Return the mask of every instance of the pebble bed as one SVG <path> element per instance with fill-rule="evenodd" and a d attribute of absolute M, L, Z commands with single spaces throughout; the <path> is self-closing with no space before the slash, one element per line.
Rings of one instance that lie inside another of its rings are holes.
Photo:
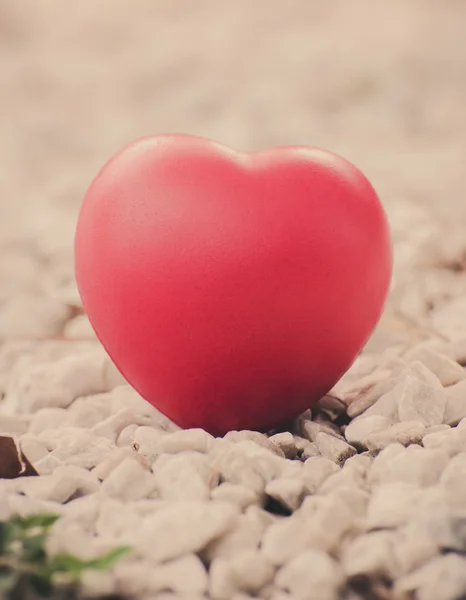
<path fill-rule="evenodd" d="M 456 600 L 466 593 L 466 370 L 466 337 L 450 343 L 433 337 L 410 346 L 395 346 L 380 353 L 362 354 L 332 392 L 285 429 L 265 435 L 254 431 L 232 431 L 218 439 L 199 429 L 181 430 L 137 395 L 122 379 L 96 341 L 74 341 L 7 341 L 0 347 L 1 390 L 0 435 L 13 435 L 40 476 L 0 481 L 0 518 L 46 511 L 62 515 L 51 533 L 50 552 L 67 551 L 87 559 L 123 543 L 133 549 L 110 573 L 86 576 L 87 593 L 102 594 L 117 591 L 137 598 L 239 600 L 255 597 L 271 600 L 316 600 L 414 597 L 420 600 Z M 76 315 L 66 326 L 68 337 L 90 331 L 85 315 Z"/>
<path fill-rule="evenodd" d="M 133 548 L 109 573 L 87 573 L 84 584 L 87 594 L 101 595 L 116 591 L 141 600 L 462 600 L 466 597 L 466 265 L 465 222 L 466 59 L 465 42 L 466 4 L 460 0 L 395 0 L 385 5 L 368 0 L 298 1 L 294 10 L 279 0 L 238 0 L 228 3 L 150 0 L 81 0 L 78 11 L 59 0 L 42 3 L 0 3 L 0 32 L 3 111 L 0 115 L 0 436 L 13 436 L 40 476 L 0 480 L 0 519 L 44 511 L 61 514 L 51 533 L 50 549 L 91 557 L 122 544 Z M 231 432 L 219 440 L 200 430 L 181 431 L 138 396 L 122 379 L 93 335 L 73 282 L 73 237 L 78 207 L 88 184 L 108 157 L 135 137 L 165 131 L 182 131 L 212 138 L 248 151 L 283 144 L 313 144 L 334 150 L 361 166 L 379 193 L 389 216 L 395 246 L 395 273 L 389 301 L 379 327 L 351 369 L 325 398 L 283 429 L 265 435 L 249 431 Z"/>

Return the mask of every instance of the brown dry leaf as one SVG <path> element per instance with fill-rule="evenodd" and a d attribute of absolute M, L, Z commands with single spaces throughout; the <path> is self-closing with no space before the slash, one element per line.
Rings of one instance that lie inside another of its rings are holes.
<path fill-rule="evenodd" d="M 36 476 L 39 475 L 22 451 L 19 443 L 11 437 L 4 436 L 0 436 L 0 479 L 11 479 L 28 476 Z"/>

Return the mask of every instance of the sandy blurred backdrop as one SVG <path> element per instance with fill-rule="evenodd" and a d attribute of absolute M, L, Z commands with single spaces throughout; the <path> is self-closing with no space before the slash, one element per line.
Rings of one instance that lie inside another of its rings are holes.
<path fill-rule="evenodd" d="M 257 150 L 271 145 L 302 144 L 322 146 L 342 154 L 360 167 L 372 181 L 388 211 L 396 247 L 396 275 L 389 309 L 421 321 L 452 297 L 461 296 L 466 289 L 462 272 L 462 253 L 466 245 L 466 8 L 465 0 L 351 0 L 292 0 L 131 0 L 81 0 L 75 3 L 52 0 L 37 2 L 0 0 L 0 283 L 0 337 L 58 334 L 76 311 L 77 300 L 73 285 L 72 248 L 75 220 L 83 193 L 102 164 L 126 143 L 150 133 L 183 132 L 210 137 L 243 150 Z"/>

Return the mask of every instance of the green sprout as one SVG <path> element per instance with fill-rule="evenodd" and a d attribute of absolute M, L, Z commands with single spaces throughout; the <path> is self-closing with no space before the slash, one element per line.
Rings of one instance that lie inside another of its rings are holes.
<path fill-rule="evenodd" d="M 86 570 L 104 571 L 109 569 L 122 557 L 130 551 L 129 547 L 118 547 L 99 557 L 89 560 L 83 560 L 69 553 L 60 553 L 49 555 L 45 546 L 51 528 L 60 517 L 53 514 L 38 514 L 25 517 L 16 516 L 0 523 L 0 598 L 15 600 L 42 598 L 50 599 L 60 597 L 75 598 L 81 577 Z M 66 596 L 59 595 L 60 590 L 66 590 Z"/>

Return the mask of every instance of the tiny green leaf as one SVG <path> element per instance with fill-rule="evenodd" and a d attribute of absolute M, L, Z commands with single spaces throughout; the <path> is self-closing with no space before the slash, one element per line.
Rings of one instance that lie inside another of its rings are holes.
<path fill-rule="evenodd" d="M 77 557 L 73 555 L 66 553 L 60 553 L 53 556 L 50 560 L 50 568 L 54 573 L 55 571 L 62 572 L 81 573 L 85 569 L 87 565 L 87 561 L 84 561 Z"/>
<path fill-rule="evenodd" d="M 38 514 L 30 515 L 26 517 L 17 517 L 11 520 L 16 523 L 24 530 L 31 529 L 37 527 L 48 529 L 61 517 L 55 514 L 43 513 L 45 514 Z"/>
<path fill-rule="evenodd" d="M 131 548 L 127 546 L 121 546 L 123 547 L 118 547 L 110 551 L 102 556 L 92 560 L 86 562 L 86 568 L 100 570 L 105 570 L 110 568 L 121 558 L 129 552 L 130 552 Z"/>
<path fill-rule="evenodd" d="M 130 547 L 118 547 L 92 560 L 83 560 L 76 556 L 63 552 L 52 556 L 48 555 L 46 545 L 50 528 L 60 516 L 52 514 L 37 514 L 25 517 L 15 516 L 5 522 L 0 522 L 0 597 L 23 598 L 35 598 L 40 597 L 45 598 L 58 597 L 62 593 L 66 595 L 62 598 L 75 598 L 82 574 L 88 569 L 105 570 L 111 568 L 117 560 L 129 551 Z"/>
<path fill-rule="evenodd" d="M 15 527 L 9 522 L 0 522 L 0 555 L 9 553 L 10 549 L 9 547 L 12 541 L 15 537 Z"/>

